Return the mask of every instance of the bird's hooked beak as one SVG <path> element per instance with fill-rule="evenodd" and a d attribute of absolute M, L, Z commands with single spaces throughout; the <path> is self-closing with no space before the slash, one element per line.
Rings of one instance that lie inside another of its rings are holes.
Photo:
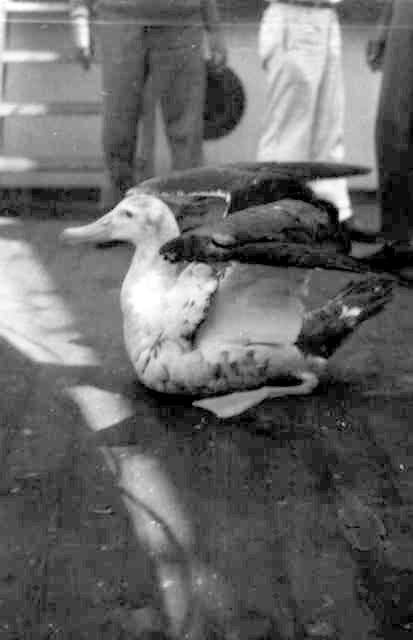
<path fill-rule="evenodd" d="M 96 243 L 107 242 L 113 240 L 113 227 L 114 211 L 109 212 L 94 222 L 89 224 L 65 229 L 61 234 L 60 239 L 63 243 L 73 245 L 84 243 Z"/>

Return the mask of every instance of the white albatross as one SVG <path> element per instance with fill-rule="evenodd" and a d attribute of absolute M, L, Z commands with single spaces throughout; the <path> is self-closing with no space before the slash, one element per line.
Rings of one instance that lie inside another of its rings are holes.
<path fill-rule="evenodd" d="M 269 398 L 310 393 L 316 387 L 327 362 L 318 338 L 316 349 L 307 348 L 303 329 L 309 325 L 302 298 L 304 287 L 285 269 L 233 262 L 225 265 L 197 263 L 172 263 L 160 254 L 160 246 L 179 235 L 178 225 L 169 207 L 156 196 L 132 190 L 114 209 L 93 223 L 64 230 L 62 240 L 72 244 L 87 242 L 127 241 L 136 246 L 133 259 L 121 288 L 121 302 L 126 350 L 141 383 L 157 392 L 189 395 L 195 398 L 194 405 L 208 410 L 223 418 L 237 415 Z M 348 334 L 357 324 L 383 306 L 389 295 L 389 281 L 375 277 L 374 310 L 366 312 L 361 305 L 342 304 L 334 313 L 339 314 Z M 314 344 L 314 325 L 308 337 Z"/>

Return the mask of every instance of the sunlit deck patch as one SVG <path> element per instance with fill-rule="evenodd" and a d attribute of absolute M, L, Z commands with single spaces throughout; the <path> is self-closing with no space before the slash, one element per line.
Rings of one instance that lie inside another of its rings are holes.
<path fill-rule="evenodd" d="M 77 342 L 81 336 L 75 318 L 59 293 L 53 280 L 41 261 L 34 248 L 22 240 L 10 240 L 0 239 L 0 245 L 4 266 L 0 283 L 1 314 L 0 323 L 0 335 L 22 353 L 35 362 L 74 365 L 98 365 L 97 355 L 88 347 Z M 30 279 L 26 276 L 30 272 Z"/>

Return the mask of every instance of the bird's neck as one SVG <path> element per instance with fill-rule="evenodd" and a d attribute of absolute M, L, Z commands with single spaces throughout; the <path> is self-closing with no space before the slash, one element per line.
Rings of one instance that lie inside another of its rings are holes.
<path fill-rule="evenodd" d="M 135 250 L 130 268 L 136 275 L 140 272 L 144 274 L 147 269 L 154 269 L 165 263 L 160 253 L 161 247 L 167 242 L 179 236 L 180 232 L 178 225 L 172 214 L 164 216 L 161 224 L 151 233 L 146 234 L 144 238 L 138 236 L 135 243 Z"/>
<path fill-rule="evenodd" d="M 160 248 L 164 242 L 179 234 L 175 234 L 161 242 L 153 242 L 149 241 L 136 247 L 130 266 L 122 286 L 122 306 L 128 303 L 128 300 L 136 295 L 138 290 L 142 294 L 143 292 L 155 287 L 158 291 L 164 288 L 167 289 L 170 285 L 176 273 L 176 267 L 165 259 L 159 252 Z"/>

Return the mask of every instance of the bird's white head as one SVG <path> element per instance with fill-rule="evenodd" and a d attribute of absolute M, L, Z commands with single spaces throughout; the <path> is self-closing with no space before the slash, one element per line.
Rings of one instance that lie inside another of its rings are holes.
<path fill-rule="evenodd" d="M 89 242 L 96 243 L 115 241 L 125 241 L 137 246 L 149 246 L 158 248 L 167 241 L 179 235 L 179 228 L 174 216 L 168 206 L 160 199 L 154 195 L 143 193 L 137 188 L 129 191 L 124 199 L 112 210 L 91 224 L 69 228 L 63 231 L 61 238 L 67 244 L 77 244 Z"/>

